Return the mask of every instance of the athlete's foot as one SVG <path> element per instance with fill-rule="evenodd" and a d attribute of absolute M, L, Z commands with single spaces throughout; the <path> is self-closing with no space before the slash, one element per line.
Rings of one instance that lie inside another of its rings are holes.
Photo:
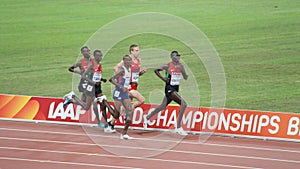
<path fill-rule="evenodd" d="M 64 102 L 63 105 L 64 109 L 68 104 L 74 103 L 73 102 L 72 98 L 76 95 L 75 94 L 72 90 L 71 92 L 67 94 L 62 98 L 66 100 Z"/>
<path fill-rule="evenodd" d="M 98 127 L 105 128 L 106 126 L 107 125 L 101 122 L 99 122 L 98 125 Z"/>
<path fill-rule="evenodd" d="M 71 92 L 65 95 L 64 95 L 63 99 L 68 99 L 66 98 L 72 99 L 73 96 L 75 96 L 75 94 L 72 90 Z"/>
<path fill-rule="evenodd" d="M 104 128 L 104 132 L 107 133 L 115 133 L 116 132 L 115 128 L 114 130 L 110 127 L 112 126 L 106 126 L 108 127 Z"/>
<path fill-rule="evenodd" d="M 94 99 L 94 102 L 100 102 L 100 103 L 104 100 L 106 100 L 106 96 L 104 95 L 99 97 L 98 97 Z"/>
<path fill-rule="evenodd" d="M 177 133 L 180 135 L 186 136 L 187 135 L 188 135 L 186 131 L 185 132 L 181 126 L 180 128 L 176 128 L 175 131 Z"/>
<path fill-rule="evenodd" d="M 143 115 L 143 121 L 144 119 L 143 124 L 143 128 L 146 129 L 147 129 L 148 121 L 150 120 L 147 119 L 147 115 Z"/>
<path fill-rule="evenodd" d="M 110 123 L 112 122 L 108 122 L 108 127 L 112 128 L 110 129 L 114 131 L 112 132 L 116 132 L 116 131 L 114 127 L 115 126 Z"/>
<path fill-rule="evenodd" d="M 123 139 L 130 140 L 135 138 L 128 136 L 130 135 L 124 134 L 126 135 L 121 134 L 120 139 Z"/>

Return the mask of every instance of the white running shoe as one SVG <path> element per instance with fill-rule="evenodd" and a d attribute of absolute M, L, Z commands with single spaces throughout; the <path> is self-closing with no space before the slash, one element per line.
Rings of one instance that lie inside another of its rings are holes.
<path fill-rule="evenodd" d="M 148 121 L 150 120 L 147 120 L 146 116 L 148 115 L 143 115 L 144 122 L 143 123 L 143 128 L 146 129 L 147 129 Z"/>
<path fill-rule="evenodd" d="M 72 90 L 71 92 L 67 94 L 62 98 L 66 100 L 64 102 L 63 105 L 64 108 L 69 104 L 73 102 L 72 99 L 74 95 L 75 97 L 75 94 Z"/>
<path fill-rule="evenodd" d="M 177 133 L 180 135 L 181 135 L 185 136 L 189 134 L 185 131 L 184 131 L 182 127 L 178 128 L 176 128 L 175 131 Z"/>
<path fill-rule="evenodd" d="M 99 97 L 98 97 L 94 99 L 94 102 L 98 102 L 99 100 L 100 104 L 103 100 L 106 100 L 106 96 L 104 95 Z"/>
<path fill-rule="evenodd" d="M 108 125 L 105 129 L 104 127 L 104 132 L 107 133 L 115 133 L 116 131 L 117 130 L 113 129 L 109 126 Z"/>
<path fill-rule="evenodd" d="M 128 136 L 130 135 L 124 134 L 126 135 L 121 134 L 120 139 L 123 139 L 130 140 L 135 138 Z"/>
<path fill-rule="evenodd" d="M 63 98 L 64 99 L 68 99 L 66 98 L 71 99 L 73 98 L 71 97 L 75 96 L 75 94 L 72 90 L 70 93 L 66 94 Z"/>

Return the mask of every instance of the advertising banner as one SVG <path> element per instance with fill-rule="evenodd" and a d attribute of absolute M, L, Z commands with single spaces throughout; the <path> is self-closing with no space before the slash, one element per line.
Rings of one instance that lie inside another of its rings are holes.
<path fill-rule="evenodd" d="M 228 135 L 239 136 L 285 140 L 300 142 L 300 114 L 293 113 L 273 112 L 246 110 L 224 109 L 219 108 L 191 107 L 187 107 L 182 120 L 182 127 L 191 133 L 209 133 L 221 135 Z M 62 123 L 66 122 L 70 123 L 97 124 L 94 113 L 91 109 L 87 111 L 76 105 L 70 104 L 64 108 L 63 105 L 63 99 L 53 98 L 12 95 L 6 95 L 0 94 L 0 118 L 5 119 L 34 120 L 49 122 L 57 122 Z M 151 118 L 147 126 L 147 130 L 161 129 L 163 130 L 174 129 L 177 123 L 177 119 L 179 111 L 179 105 L 171 105 Z M 143 116 L 152 112 L 157 105 L 149 104 L 143 104 L 142 106 L 135 109 L 133 114 L 132 127 L 139 129 L 143 129 Z M 121 116 L 115 125 L 123 126 L 123 116 Z M 101 110 L 98 104 L 98 109 L 101 117 Z M 107 117 L 112 118 L 109 113 Z M 111 101 L 110 105 L 114 105 Z"/>

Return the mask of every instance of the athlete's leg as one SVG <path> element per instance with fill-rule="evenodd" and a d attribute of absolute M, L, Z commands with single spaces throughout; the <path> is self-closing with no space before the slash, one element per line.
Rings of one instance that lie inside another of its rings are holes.
<path fill-rule="evenodd" d="M 93 110 L 95 115 L 98 122 L 98 125 L 101 121 L 100 120 L 99 113 L 97 105 L 98 104 L 94 102 L 93 105 Z M 103 111 L 103 110 L 102 109 L 102 111 Z"/>
<path fill-rule="evenodd" d="M 110 123 L 112 125 L 114 125 L 117 119 L 119 118 L 120 114 L 120 108 L 122 104 L 122 102 L 115 100 L 114 103 L 115 109 L 114 113 L 115 111 L 115 116 L 113 116 L 113 118 Z"/>
<path fill-rule="evenodd" d="M 135 98 L 136 100 L 137 101 L 133 102 L 132 107 L 133 110 L 137 107 L 141 105 L 145 102 L 145 98 L 136 90 L 131 90 L 130 92 L 129 90 L 129 95 L 131 98 Z"/>
<path fill-rule="evenodd" d="M 126 135 L 128 129 L 131 123 L 133 114 L 132 111 L 131 100 L 129 99 L 124 99 L 123 101 L 123 105 L 128 114 L 127 115 L 126 121 L 125 122 L 125 126 L 123 130 L 122 135 Z"/>
<path fill-rule="evenodd" d="M 177 128 L 180 128 L 181 127 L 181 123 L 184 112 L 187 106 L 187 104 L 183 98 L 175 91 L 171 93 L 169 97 L 173 100 L 180 105 L 179 117 L 178 118 L 177 124 Z"/>
<path fill-rule="evenodd" d="M 112 107 L 107 101 L 107 100 L 104 99 L 101 103 L 100 105 L 104 105 L 102 106 L 106 108 L 104 109 L 108 108 L 109 111 L 112 116 L 118 118 L 116 113 L 114 109 Z M 106 117 L 107 119 L 107 114 Z"/>
<path fill-rule="evenodd" d="M 153 111 L 148 115 L 146 117 L 147 120 L 151 119 L 154 115 L 161 111 L 165 109 L 166 107 L 172 100 L 168 98 L 165 96 L 164 97 L 162 103 L 157 107 L 156 107 L 154 111 Z"/>
<path fill-rule="evenodd" d="M 77 97 L 75 95 L 73 98 L 74 101 L 73 102 L 78 105 L 79 105 L 86 110 L 89 110 L 92 103 L 94 99 L 94 97 L 90 96 L 87 95 L 86 98 L 86 102 L 84 102 Z"/>

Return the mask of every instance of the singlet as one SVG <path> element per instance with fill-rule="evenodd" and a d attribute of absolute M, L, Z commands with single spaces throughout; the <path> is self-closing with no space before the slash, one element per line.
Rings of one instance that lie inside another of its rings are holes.
<path fill-rule="evenodd" d="M 102 77 L 102 65 L 103 64 L 99 63 L 99 66 L 93 58 L 92 61 L 92 62 L 94 66 L 94 68 L 91 73 L 91 77 L 92 77 L 91 79 L 95 82 L 100 82 Z"/>
<path fill-rule="evenodd" d="M 138 57 L 137 62 L 138 63 L 136 63 L 132 61 L 131 70 L 131 80 L 129 81 L 133 82 L 136 82 L 137 84 L 138 80 L 140 71 L 140 60 Z"/>
<path fill-rule="evenodd" d="M 125 67 L 126 66 L 122 66 L 125 71 L 125 74 L 123 76 L 116 79 L 116 82 L 122 86 L 126 88 L 129 88 L 130 81 L 131 75 L 131 71 L 130 67 L 128 71 Z"/>
<path fill-rule="evenodd" d="M 84 59 L 86 58 L 82 58 L 81 61 L 81 69 L 80 67 L 81 71 L 82 72 L 83 72 L 87 69 L 88 65 L 88 62 Z M 91 59 L 90 60 L 91 62 Z"/>
<path fill-rule="evenodd" d="M 166 84 L 170 85 L 175 86 L 179 85 L 181 77 L 181 71 L 179 67 L 177 69 L 175 66 L 173 62 L 169 62 L 169 67 L 167 71 L 166 72 L 166 78 L 170 78 L 170 79 L 169 83 Z M 181 63 L 179 61 L 178 65 L 181 67 Z"/>
<path fill-rule="evenodd" d="M 90 61 L 93 65 L 94 69 L 91 70 L 91 72 L 88 72 L 87 77 L 87 78 L 91 79 L 95 82 L 99 82 L 101 81 L 102 73 L 102 64 L 99 64 L 99 66 L 93 58 L 91 58 Z M 86 60 L 84 58 L 81 60 L 82 64 L 82 71 L 85 71 L 86 70 L 88 66 L 88 62 L 86 62 Z"/>

